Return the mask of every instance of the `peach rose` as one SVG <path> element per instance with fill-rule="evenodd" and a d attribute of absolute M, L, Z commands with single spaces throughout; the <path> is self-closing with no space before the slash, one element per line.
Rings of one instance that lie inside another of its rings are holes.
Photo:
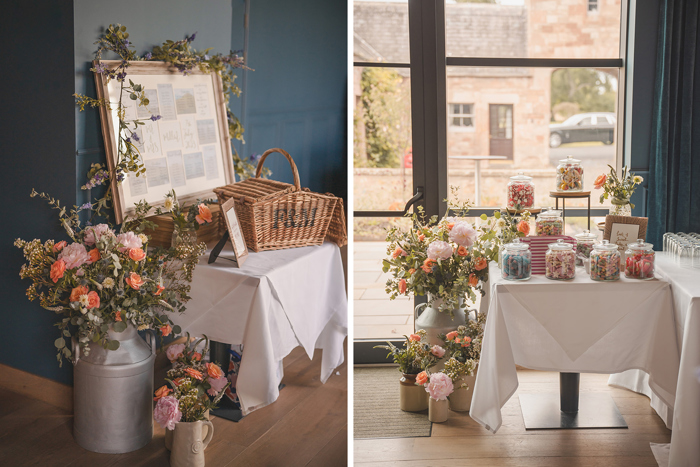
<path fill-rule="evenodd" d="M 421 234 L 418 237 L 419 241 L 421 241 L 425 240 L 425 235 Z"/>
<path fill-rule="evenodd" d="M 597 177 L 594 182 L 594 188 L 596 189 L 600 189 L 606 182 L 606 174 L 605 176 L 604 174 Z"/>
<path fill-rule="evenodd" d="M 201 372 L 192 368 L 186 368 L 185 371 L 188 375 L 196 379 L 201 381 L 203 380 L 203 376 Z"/>
<path fill-rule="evenodd" d="M 448 340 L 452 340 L 456 338 L 458 336 L 458 332 L 456 331 L 452 331 L 446 335 L 446 339 Z"/>
<path fill-rule="evenodd" d="M 137 273 L 133 272 L 131 272 L 129 277 L 125 279 L 126 283 L 133 289 L 135 290 L 139 290 L 140 288 L 145 282 Z"/>
<path fill-rule="evenodd" d="M 167 396 L 173 391 L 170 389 L 165 385 L 156 390 L 155 393 L 154 401 L 156 401 L 162 398 L 163 397 Z"/>
<path fill-rule="evenodd" d="M 434 261 L 428 258 L 428 259 L 425 260 L 423 266 L 421 267 L 424 271 L 424 272 L 428 273 L 432 272 L 432 269 Z"/>
<path fill-rule="evenodd" d="M 403 279 L 402 278 L 399 282 L 398 286 L 399 292 L 400 294 L 404 294 L 406 293 L 407 285 L 405 280 Z"/>
<path fill-rule="evenodd" d="M 50 272 L 50 277 L 54 283 L 57 283 L 59 279 L 63 277 L 66 270 L 66 264 L 64 260 L 60 259 L 52 264 Z"/>
<path fill-rule="evenodd" d="M 468 252 L 467 248 L 466 248 L 463 246 L 459 246 L 457 250 L 457 254 L 462 257 L 467 256 Z"/>
<path fill-rule="evenodd" d="M 54 245 L 53 250 L 55 252 L 60 252 L 67 244 L 67 242 L 65 241 L 60 241 Z"/>
<path fill-rule="evenodd" d="M 145 252 L 140 248 L 132 248 L 128 250 L 129 252 L 129 257 L 133 260 L 138 262 L 143 260 L 147 257 L 146 256 Z"/>
<path fill-rule="evenodd" d="M 202 357 L 202 354 L 198 352 L 194 352 L 192 355 L 192 359 L 196 361 L 201 361 Z"/>
<path fill-rule="evenodd" d="M 211 223 L 212 221 L 212 215 L 210 209 L 203 203 L 198 206 L 199 215 L 195 216 L 195 220 L 200 224 Z"/>
<path fill-rule="evenodd" d="M 454 228 L 455 224 L 453 221 L 452 223 L 448 223 L 447 226 L 448 230 L 450 230 L 450 231 Z"/>
<path fill-rule="evenodd" d="M 183 382 L 185 378 L 184 377 L 180 377 L 173 380 L 173 384 L 177 385 L 175 386 L 180 386 Z"/>
<path fill-rule="evenodd" d="M 392 258 L 395 259 L 399 257 L 400 256 L 407 256 L 407 253 L 401 248 L 397 246 L 393 253 L 392 254 Z"/>
<path fill-rule="evenodd" d="M 428 380 L 428 377 L 426 371 L 421 371 L 416 377 L 416 384 L 420 385 L 424 385 Z"/>
<path fill-rule="evenodd" d="M 419 341 L 421 340 L 421 336 L 417 334 L 412 334 L 409 336 L 409 340 L 414 342 Z"/>
<path fill-rule="evenodd" d="M 517 225 L 517 230 L 522 233 L 526 236 L 528 235 L 530 231 L 530 227 L 529 223 L 524 220 L 521 220 Z"/>
<path fill-rule="evenodd" d="M 413 275 L 414 274 L 416 270 L 415 268 L 412 268 L 408 271 L 409 275 Z"/>
<path fill-rule="evenodd" d="M 217 365 L 213 363 L 207 363 L 206 366 L 209 377 L 216 379 L 223 378 L 224 374 L 221 368 Z"/>
<path fill-rule="evenodd" d="M 473 287 L 477 286 L 478 282 L 478 279 L 476 275 L 472 273 L 472 274 L 469 275 L 469 280 L 468 282 L 469 286 Z"/>
<path fill-rule="evenodd" d="M 488 262 L 485 258 L 481 257 L 480 257 L 475 261 L 475 266 L 476 270 L 480 271 L 484 269 L 488 266 Z"/>
<path fill-rule="evenodd" d="M 81 295 L 87 295 L 89 291 L 88 287 L 84 286 L 80 286 L 73 288 L 69 299 L 70 302 L 78 302 Z"/>
<path fill-rule="evenodd" d="M 172 332 L 172 327 L 168 324 L 165 325 L 160 327 L 160 329 L 162 336 L 166 337 L 167 336 Z"/>
<path fill-rule="evenodd" d="M 90 291 L 87 295 L 88 299 L 88 303 L 87 308 L 89 309 L 99 307 L 100 303 L 100 299 L 98 294 L 94 291 Z"/>
<path fill-rule="evenodd" d="M 101 257 L 99 250 L 96 247 L 88 252 L 89 258 L 89 263 L 94 263 L 98 261 Z"/>
<path fill-rule="evenodd" d="M 157 289 L 157 291 L 153 294 L 157 296 L 161 294 L 165 289 L 166 288 L 158 284 Z"/>
<path fill-rule="evenodd" d="M 462 347 L 467 347 L 470 345 L 471 339 L 469 336 L 465 336 L 462 341 Z"/>
<path fill-rule="evenodd" d="M 122 312 L 119 311 L 115 312 L 115 321 L 119 322 L 122 321 L 121 314 L 121 313 Z"/>

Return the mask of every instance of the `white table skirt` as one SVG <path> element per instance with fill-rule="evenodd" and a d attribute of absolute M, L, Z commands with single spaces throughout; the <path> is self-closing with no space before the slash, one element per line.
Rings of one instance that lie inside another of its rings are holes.
<path fill-rule="evenodd" d="M 274 402 L 279 395 L 278 386 L 282 378 L 282 359 L 300 344 L 311 359 L 316 348 L 323 349 L 321 379 L 324 384 L 338 366 L 344 362 L 343 342 L 347 334 L 347 301 L 342 264 L 339 248 L 331 242 L 318 246 L 254 253 L 250 253 L 242 268 L 223 258 L 233 258 L 229 244 L 214 264 L 207 264 L 209 250 L 200 260 L 194 274 L 190 301 L 185 312 L 172 320 L 193 336 L 206 335 L 212 340 L 230 344 L 243 344 L 243 353 L 236 388 L 244 415 Z"/>
<path fill-rule="evenodd" d="M 514 393 L 518 385 L 516 364 L 538 370 L 587 373 L 615 373 L 630 369 L 642 369 L 651 375 L 649 383 L 653 392 L 671 408 L 674 404 L 679 362 L 679 356 L 669 283 L 659 280 L 643 281 L 623 279 L 615 282 L 603 283 L 593 281 L 578 267 L 576 279 L 569 281 L 553 281 L 537 275 L 524 282 L 505 281 L 500 278 L 500 271 L 491 264 L 491 296 L 479 370 L 475 384 L 470 416 L 494 434 L 502 424 L 501 408 Z"/>
<path fill-rule="evenodd" d="M 641 370 L 632 370 L 610 376 L 609 384 L 644 394 L 651 398 L 651 405 L 657 412 L 672 431 L 669 459 L 669 466 L 674 467 L 679 466 L 700 467 L 700 384 L 695 373 L 700 366 L 700 269 L 681 268 L 676 265 L 671 256 L 664 252 L 658 252 L 656 256 L 656 273 L 671 284 L 678 341 L 681 345 L 680 365 L 676 395 L 675 408 L 666 404 L 651 391 L 648 382 L 648 374 Z"/>

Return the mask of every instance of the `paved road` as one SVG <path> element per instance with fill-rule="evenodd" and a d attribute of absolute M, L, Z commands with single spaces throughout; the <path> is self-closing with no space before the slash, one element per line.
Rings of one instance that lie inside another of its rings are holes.
<path fill-rule="evenodd" d="M 559 160 L 564 159 L 569 155 L 572 155 L 575 159 L 579 159 L 583 161 L 589 161 L 593 159 L 600 159 L 613 161 L 615 156 L 615 145 L 601 145 L 589 146 L 579 146 L 563 145 L 557 148 L 550 148 L 549 151 L 550 162 L 557 166 Z"/>

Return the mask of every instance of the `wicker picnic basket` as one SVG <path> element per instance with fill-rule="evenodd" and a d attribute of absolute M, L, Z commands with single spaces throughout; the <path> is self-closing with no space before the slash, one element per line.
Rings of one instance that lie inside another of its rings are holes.
<path fill-rule="evenodd" d="M 331 194 L 318 194 L 301 187 L 298 170 L 291 156 L 285 150 L 274 148 L 265 152 L 259 161 L 255 177 L 236 183 L 215 189 L 220 205 L 229 199 L 234 197 L 236 212 L 248 249 L 255 252 L 299 247 L 322 244 L 325 238 L 341 246 L 347 244 L 347 234 L 342 200 Z M 267 155 L 275 152 L 284 155 L 290 163 L 294 178 L 293 184 L 259 178 Z M 226 228 L 221 215 L 220 229 L 222 233 Z"/>

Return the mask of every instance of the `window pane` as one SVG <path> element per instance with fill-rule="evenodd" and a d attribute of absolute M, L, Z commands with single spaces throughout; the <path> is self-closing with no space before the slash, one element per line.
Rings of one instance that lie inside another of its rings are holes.
<path fill-rule="evenodd" d="M 410 63 L 408 23 L 408 0 L 391 1 L 355 1 L 353 6 L 354 14 L 354 28 L 353 61 L 360 62 Z"/>
<path fill-rule="evenodd" d="M 510 177 L 521 171 L 534 178 L 537 206 L 546 207 L 554 204 L 554 199 L 549 197 L 549 192 L 556 189 L 556 166 L 569 155 L 581 160 L 584 171 L 584 190 L 591 190 L 591 206 L 599 206 L 600 190 L 593 190 L 593 182 L 597 176 L 608 171 L 608 164 L 615 166 L 616 146 L 616 113 L 618 70 L 525 68 L 513 70 L 511 74 L 482 78 L 491 70 L 460 67 L 447 67 L 447 102 L 473 101 L 471 110 L 475 124 L 472 131 L 466 132 L 447 127 L 448 183 L 452 186 L 459 186 L 463 195 L 481 206 L 504 207 L 506 202 L 506 187 Z M 567 200 L 567 206 L 586 206 L 583 200 Z M 497 69 L 501 73 L 507 70 Z"/>
<path fill-rule="evenodd" d="M 458 0 L 446 2 L 446 52 L 448 57 L 554 58 L 619 58 L 621 0 L 609 0 L 601 4 L 584 0 L 567 1 L 549 0 L 487 0 L 483 1 Z M 589 14 L 591 7 L 596 11 L 594 15 Z"/>

